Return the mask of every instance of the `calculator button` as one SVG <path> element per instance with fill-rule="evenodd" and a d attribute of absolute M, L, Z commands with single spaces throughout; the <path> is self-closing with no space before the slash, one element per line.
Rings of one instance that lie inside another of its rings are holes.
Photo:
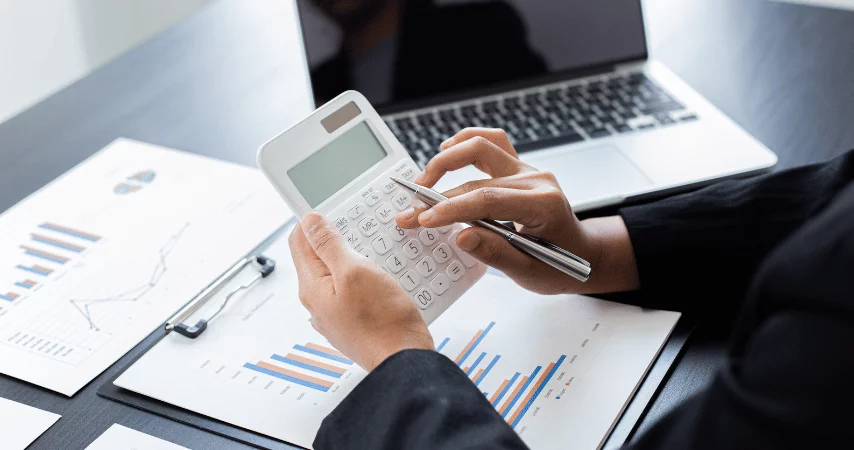
<path fill-rule="evenodd" d="M 403 288 L 407 291 L 411 291 L 418 286 L 420 280 L 420 276 L 415 272 L 411 270 L 407 270 L 400 278 L 400 283 Z"/>
<path fill-rule="evenodd" d="M 399 242 L 409 235 L 409 230 L 401 228 L 395 224 L 390 227 L 388 231 L 394 241 Z"/>
<path fill-rule="evenodd" d="M 361 220 L 358 225 L 359 229 L 362 234 L 366 236 L 370 236 L 377 232 L 380 226 L 379 222 L 375 218 L 371 217 L 368 217 Z"/>
<path fill-rule="evenodd" d="M 419 236 L 420 241 L 426 246 L 428 247 L 433 245 L 437 242 L 438 234 L 436 230 L 431 228 L 425 228 L 420 231 Z"/>
<path fill-rule="evenodd" d="M 416 304 L 419 308 L 423 310 L 430 306 L 433 302 L 434 296 L 430 290 L 423 288 L 416 292 L 413 296 Z"/>
<path fill-rule="evenodd" d="M 393 204 L 398 210 L 402 211 L 406 209 L 411 206 L 412 203 L 410 194 L 406 192 L 398 192 L 392 199 Z"/>
<path fill-rule="evenodd" d="M 438 231 L 443 234 L 447 233 L 451 228 L 451 226 L 444 226 L 436 228 Z"/>
<path fill-rule="evenodd" d="M 360 203 L 349 210 L 348 214 L 351 219 L 355 219 L 361 216 L 364 212 L 364 208 Z"/>
<path fill-rule="evenodd" d="M 353 248 L 358 248 L 361 243 L 361 239 L 358 233 L 353 229 L 347 229 L 343 234 L 346 240 Z"/>
<path fill-rule="evenodd" d="M 389 203 L 383 203 L 380 207 L 376 209 L 376 214 L 379 219 L 382 223 L 387 223 L 395 217 L 395 213 L 393 209 Z"/>
<path fill-rule="evenodd" d="M 412 177 L 414 173 L 414 169 L 410 167 L 407 167 L 407 168 L 399 172 L 398 177 L 401 178 L 408 180 Z"/>
<path fill-rule="evenodd" d="M 432 254 L 437 263 L 441 264 L 447 261 L 451 256 L 451 249 L 446 243 L 442 243 L 437 247 L 433 250 Z"/>
<path fill-rule="evenodd" d="M 406 266 L 406 260 L 403 255 L 398 252 L 394 252 L 390 257 L 386 259 L 386 267 L 393 273 L 397 273 L 401 270 Z"/>
<path fill-rule="evenodd" d="M 436 262 L 432 258 L 428 256 L 420 260 L 416 264 L 416 268 L 421 275 L 426 278 L 432 275 L 436 271 L 437 267 Z"/>
<path fill-rule="evenodd" d="M 382 234 L 376 238 L 372 241 L 372 246 L 379 255 L 383 255 L 389 251 L 392 247 L 392 240 L 387 236 Z"/>
<path fill-rule="evenodd" d="M 381 188 L 383 192 L 387 194 L 396 189 L 397 183 L 392 180 L 390 180 L 383 184 Z"/>
<path fill-rule="evenodd" d="M 373 206 L 377 204 L 381 199 L 380 193 L 376 192 L 372 187 L 370 191 L 366 196 L 365 194 L 365 202 L 368 207 Z"/>
<path fill-rule="evenodd" d="M 450 282 L 449 278 L 442 274 L 438 274 L 430 283 L 430 285 L 437 295 L 441 295 L 449 288 Z"/>
<path fill-rule="evenodd" d="M 335 226 L 340 230 L 342 230 L 347 227 L 348 223 L 348 220 L 344 217 L 338 217 L 334 222 Z"/>
<path fill-rule="evenodd" d="M 458 257 L 467 268 L 473 267 L 478 261 L 468 253 L 458 247 L 456 243 L 457 237 L 461 230 L 457 230 L 450 235 L 449 239 L 449 243 Z"/>
<path fill-rule="evenodd" d="M 408 258 L 413 259 L 420 255 L 423 251 L 423 247 L 419 241 L 412 239 L 406 243 L 403 247 L 403 252 Z"/>
<path fill-rule="evenodd" d="M 456 281 L 460 279 L 465 273 L 465 268 L 460 262 L 455 260 L 447 266 L 446 272 L 451 279 L 451 280 Z"/>

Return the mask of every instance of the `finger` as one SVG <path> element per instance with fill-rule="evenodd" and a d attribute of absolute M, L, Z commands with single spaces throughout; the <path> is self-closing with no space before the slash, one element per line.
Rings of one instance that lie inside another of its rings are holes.
<path fill-rule="evenodd" d="M 434 185 L 446 173 L 471 165 L 494 178 L 508 176 L 533 169 L 485 138 L 477 136 L 459 143 L 436 155 L 428 163 L 424 171 L 415 179 L 416 183 L 430 187 Z"/>
<path fill-rule="evenodd" d="M 477 136 L 483 137 L 514 157 L 518 157 L 517 153 L 510 140 L 508 135 L 503 129 L 495 128 L 468 127 L 458 132 L 440 145 L 440 149 L 444 151 L 454 145 Z"/>
<path fill-rule="evenodd" d="M 318 299 L 331 288 L 331 274 L 328 268 L 318 257 L 311 246 L 298 223 L 292 231 L 288 240 L 297 275 L 300 295 L 299 296 L 301 303 L 312 313 L 315 309 L 312 301 Z M 325 281 L 330 285 L 326 290 L 322 288 Z"/>
<path fill-rule="evenodd" d="M 430 209 L 423 212 L 418 216 L 418 221 L 421 226 L 432 228 L 463 222 L 468 222 L 479 219 L 506 220 L 516 222 L 529 227 L 537 227 L 541 225 L 547 215 L 552 214 L 558 201 L 565 201 L 560 191 L 524 190 L 490 187 L 486 187 L 451 198 L 436 205 Z"/>
<path fill-rule="evenodd" d="M 511 189 L 526 190 L 531 190 L 537 187 L 540 172 L 535 172 L 533 175 L 528 173 L 506 177 L 467 182 L 462 185 L 444 192 L 443 195 L 450 198 L 484 188 L 494 188 L 498 187 Z M 430 207 L 418 201 L 413 207 L 403 211 L 396 217 L 396 222 L 401 228 L 412 229 L 421 226 L 417 217 Z"/>
<path fill-rule="evenodd" d="M 317 213 L 308 213 L 300 222 L 301 228 L 306 239 L 317 256 L 329 269 L 330 272 L 334 274 L 337 268 L 341 267 L 345 264 L 354 256 L 337 227 L 321 215 Z"/>
<path fill-rule="evenodd" d="M 461 231 L 457 237 L 457 245 L 480 261 L 503 272 L 511 278 L 528 276 L 531 272 L 536 270 L 536 266 L 542 264 L 515 248 L 499 235 L 484 229 L 471 227 Z"/>

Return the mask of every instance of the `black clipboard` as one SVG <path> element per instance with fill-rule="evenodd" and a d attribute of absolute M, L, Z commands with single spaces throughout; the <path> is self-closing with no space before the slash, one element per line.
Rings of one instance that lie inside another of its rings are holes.
<path fill-rule="evenodd" d="M 302 448 L 289 443 L 224 422 L 114 385 L 114 381 L 168 333 L 160 326 L 134 349 L 118 361 L 114 367 L 119 367 L 97 391 L 99 396 L 191 426 L 256 448 L 272 450 L 297 449 Z M 652 401 L 669 375 L 694 327 L 693 322 L 688 320 L 683 313 L 654 362 L 610 433 L 602 448 L 607 449 L 617 448 L 629 442 Z M 249 254 L 257 254 L 281 236 L 283 232 L 295 223 L 292 219 Z M 612 296 L 602 296 L 614 300 Z"/>

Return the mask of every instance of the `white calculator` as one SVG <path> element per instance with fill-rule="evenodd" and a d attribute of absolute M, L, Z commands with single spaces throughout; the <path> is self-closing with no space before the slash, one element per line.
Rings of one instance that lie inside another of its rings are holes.
<path fill-rule="evenodd" d="M 456 246 L 456 236 L 464 227 L 458 224 L 434 229 L 423 228 L 408 230 L 398 227 L 394 220 L 395 216 L 412 205 L 413 197 L 388 177 L 393 176 L 411 180 L 420 172 L 415 163 L 366 99 L 359 92 L 347 91 L 319 108 L 308 117 L 261 146 L 257 156 L 259 166 L 294 212 L 302 215 L 314 210 L 333 221 L 351 246 L 359 253 L 373 260 L 393 276 L 413 299 L 427 323 L 432 322 L 484 274 L 487 267 Z"/>

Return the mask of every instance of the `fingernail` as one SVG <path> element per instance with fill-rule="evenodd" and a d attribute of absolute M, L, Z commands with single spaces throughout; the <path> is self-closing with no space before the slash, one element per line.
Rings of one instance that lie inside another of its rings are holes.
<path fill-rule="evenodd" d="M 463 250 L 469 252 L 473 251 L 479 244 L 481 240 L 477 233 L 471 232 L 460 235 L 457 240 L 457 245 Z"/>
<path fill-rule="evenodd" d="M 409 208 L 409 209 L 403 211 L 399 213 L 397 217 L 402 220 L 409 220 L 413 218 L 415 214 L 415 212 L 413 208 Z"/>
<path fill-rule="evenodd" d="M 431 221 L 435 217 L 435 213 L 432 209 L 428 209 L 420 214 L 418 217 L 418 221 L 423 224 L 424 224 Z"/>

